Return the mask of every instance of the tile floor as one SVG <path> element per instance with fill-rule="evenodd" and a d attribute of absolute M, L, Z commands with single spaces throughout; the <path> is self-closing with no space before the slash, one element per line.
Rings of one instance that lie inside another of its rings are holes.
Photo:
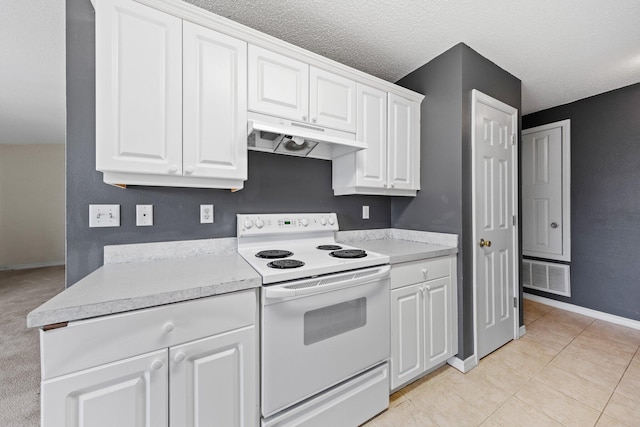
<path fill-rule="evenodd" d="M 454 426 L 512 427 L 519 426 L 625 426 L 640 427 L 640 330 L 631 329 L 525 300 L 524 305 L 524 317 L 527 333 L 519 340 L 511 342 L 481 360 L 478 366 L 465 375 L 447 365 L 392 395 L 389 409 L 366 424 L 367 427 Z"/>

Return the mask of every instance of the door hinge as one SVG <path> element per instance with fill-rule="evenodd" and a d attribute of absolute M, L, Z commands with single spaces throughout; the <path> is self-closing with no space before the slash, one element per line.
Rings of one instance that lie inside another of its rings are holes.
<path fill-rule="evenodd" d="M 512 217 L 512 224 L 513 226 L 517 226 L 517 217 L 518 216 L 514 215 Z"/>
<path fill-rule="evenodd" d="M 515 145 L 516 143 L 516 136 L 515 134 L 511 134 L 511 141 L 512 145 Z"/>
<path fill-rule="evenodd" d="M 515 297 L 513 298 L 514 308 L 517 308 L 518 307 L 517 302 L 518 304 L 518 300 L 517 297 Z"/>

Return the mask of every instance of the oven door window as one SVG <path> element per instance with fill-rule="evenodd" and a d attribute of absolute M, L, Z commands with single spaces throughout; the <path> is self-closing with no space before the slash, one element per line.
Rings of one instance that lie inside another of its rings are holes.
<path fill-rule="evenodd" d="M 353 300 L 332 305 L 309 311 L 304 314 L 304 344 L 308 346 L 313 344 L 347 332 L 365 326 L 367 321 L 367 302 L 365 297 L 361 297 Z"/>

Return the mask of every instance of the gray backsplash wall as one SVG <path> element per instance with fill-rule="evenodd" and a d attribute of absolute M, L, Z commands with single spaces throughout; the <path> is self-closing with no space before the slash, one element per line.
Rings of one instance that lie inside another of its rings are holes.
<path fill-rule="evenodd" d="M 107 245 L 236 236 L 236 213 L 313 212 L 337 212 L 341 230 L 390 228 L 390 198 L 382 196 L 346 196 L 334 197 L 331 187 L 331 162 L 256 152 L 249 152 L 249 174 L 243 190 L 235 193 L 225 190 L 149 187 L 130 187 L 124 190 L 102 183 L 102 174 L 95 170 L 95 13 L 89 0 L 66 0 L 67 31 L 66 35 L 67 95 L 67 214 L 67 286 L 71 285 L 102 265 L 103 247 Z M 121 204 L 121 228 L 88 228 L 88 204 Z M 154 225 L 150 227 L 135 227 L 135 204 L 154 204 Z M 199 204 L 215 204 L 215 224 L 199 224 Z M 370 220 L 361 220 L 362 205 L 370 205 Z"/>
<path fill-rule="evenodd" d="M 520 80 L 502 69 L 461 42 L 396 83 L 426 95 L 421 111 L 421 189 L 415 199 L 394 198 L 391 205 L 393 227 L 459 234 L 458 273 L 459 358 L 465 359 L 473 354 L 473 308 L 472 257 L 473 243 L 468 240 L 471 235 L 471 90 L 475 88 L 520 110 L 521 106 Z"/>
<path fill-rule="evenodd" d="M 567 119 L 571 119 L 571 298 L 563 297 L 527 289 L 530 293 L 632 319 L 640 320 L 640 257 L 638 247 L 640 240 L 640 83 L 575 102 L 523 116 L 523 129 Z"/>

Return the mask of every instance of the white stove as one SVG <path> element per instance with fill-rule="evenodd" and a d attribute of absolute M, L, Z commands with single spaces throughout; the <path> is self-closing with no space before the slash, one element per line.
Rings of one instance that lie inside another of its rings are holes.
<path fill-rule="evenodd" d="M 365 251 L 335 241 L 334 232 L 339 230 L 336 213 L 313 214 L 264 214 L 238 215 L 238 253 L 263 277 L 263 285 L 351 270 L 387 264 L 389 263 L 389 257 L 375 252 Z"/>
<path fill-rule="evenodd" d="M 262 276 L 263 286 L 260 293 L 261 399 L 262 427 L 290 425 L 325 425 L 358 426 L 388 407 L 389 397 L 390 315 L 389 311 L 390 279 L 389 257 L 335 242 L 334 233 L 339 229 L 336 213 L 314 213 L 310 214 L 264 214 L 238 215 L 238 253 Z"/>

